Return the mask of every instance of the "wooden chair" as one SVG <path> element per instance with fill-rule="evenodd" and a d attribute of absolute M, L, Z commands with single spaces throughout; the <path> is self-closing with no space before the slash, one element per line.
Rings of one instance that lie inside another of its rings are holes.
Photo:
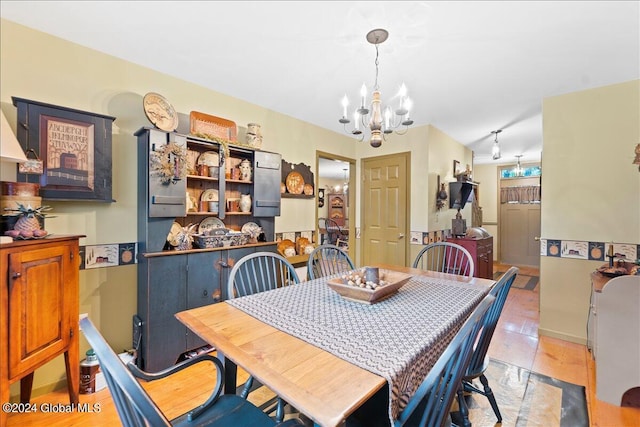
<path fill-rule="evenodd" d="M 495 300 L 494 295 L 487 295 L 475 309 L 431 369 L 413 396 L 394 422 L 394 427 L 408 426 L 433 427 L 443 427 L 449 419 L 449 412 L 464 374 L 470 361 L 473 345 L 477 338 L 487 311 L 491 308 Z"/>
<path fill-rule="evenodd" d="M 140 370 L 131 363 L 125 365 L 107 343 L 88 317 L 84 316 L 80 320 L 80 328 L 99 359 L 101 370 L 104 375 L 122 424 L 126 427 L 167 426 L 208 426 L 225 427 L 248 426 L 273 427 L 297 426 L 304 425 L 297 419 L 291 419 L 284 423 L 278 423 L 250 402 L 236 395 L 221 395 L 223 374 L 223 366 L 219 359 L 207 354 L 191 359 L 157 373 L 148 373 Z M 150 381 L 164 378 L 202 361 L 212 363 L 217 371 L 215 388 L 205 403 L 172 420 L 168 420 L 135 377 Z"/>
<path fill-rule="evenodd" d="M 473 350 L 470 362 L 462 379 L 462 386 L 458 392 L 458 401 L 460 409 L 460 414 L 463 418 L 461 424 L 465 427 L 470 427 L 471 424 L 468 419 L 468 413 L 463 394 L 465 392 L 475 392 L 483 395 L 487 397 L 499 423 L 503 421 L 494 395 L 484 374 L 489 364 L 489 359 L 487 353 L 491 340 L 504 305 L 509 291 L 519 271 L 517 267 L 512 267 L 506 272 L 505 272 L 491 290 L 490 295 L 495 296 L 495 301 L 487 313 L 483 321 L 482 328 L 479 338 Z M 483 386 L 483 391 L 474 385 L 472 381 L 478 377 Z"/>
<path fill-rule="evenodd" d="M 268 252 L 257 252 L 246 256 L 237 261 L 230 272 L 227 287 L 227 294 L 229 299 L 245 296 L 274 289 L 281 287 L 299 283 L 299 278 L 292 264 L 279 254 Z M 276 420 L 280 422 L 283 420 L 285 402 L 278 396 L 276 407 Z M 240 395 L 245 399 L 254 387 L 254 376 L 249 376 Z"/>
<path fill-rule="evenodd" d="M 310 280 L 356 269 L 354 264 L 347 253 L 336 245 L 325 244 L 317 247 L 309 254 L 307 265 L 307 275 Z"/>
<path fill-rule="evenodd" d="M 472 257 L 468 250 L 461 246 L 450 242 L 435 242 L 427 245 L 419 252 L 414 261 L 413 268 L 418 268 L 424 270 L 434 271 L 454 274 L 469 277 L 473 277 L 475 269 L 474 262 Z"/>
<path fill-rule="evenodd" d="M 326 230 L 321 236 L 321 244 L 328 244 L 335 245 L 342 248 L 346 250 L 348 247 L 348 241 L 349 237 L 347 233 L 341 228 L 335 220 L 328 218 L 318 218 L 318 225 L 320 230 Z"/>
<path fill-rule="evenodd" d="M 230 272 L 227 287 L 227 294 L 229 299 L 237 297 L 249 295 L 273 289 L 280 287 L 299 283 L 299 278 L 292 264 L 282 256 L 278 254 L 270 252 L 258 252 L 248 255 L 237 261 Z"/>

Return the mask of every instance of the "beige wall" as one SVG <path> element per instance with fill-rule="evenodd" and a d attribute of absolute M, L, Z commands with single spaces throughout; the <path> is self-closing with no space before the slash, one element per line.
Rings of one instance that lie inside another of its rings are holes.
<path fill-rule="evenodd" d="M 640 244 L 640 174 L 637 166 L 632 164 L 635 146 L 640 140 L 640 81 L 637 80 L 544 99 L 543 106 L 544 140 L 542 162 L 543 167 L 541 212 L 542 222 L 542 237 L 550 239 L 628 243 Z M 586 329 L 590 292 L 590 273 L 603 262 L 541 257 L 540 333 L 582 343 L 586 342 Z"/>
<path fill-rule="evenodd" d="M 478 187 L 479 191 L 479 205 L 481 206 L 483 215 L 483 226 L 493 237 L 493 257 L 494 261 L 498 261 L 499 239 L 498 214 L 499 210 L 498 189 L 498 170 L 499 165 L 493 164 L 485 164 L 483 165 L 475 165 L 473 169 L 473 179 L 480 183 Z"/>
<path fill-rule="evenodd" d="M 411 157 L 410 170 L 410 194 L 409 231 L 430 231 L 451 228 L 451 220 L 455 215 L 457 211 L 446 208 L 437 213 L 436 206 L 437 174 L 441 175 L 441 182 L 447 183 L 454 180 L 453 175 L 453 160 L 458 160 L 463 168 L 467 164 L 472 165 L 472 151 L 433 126 L 429 125 L 424 127 L 410 128 L 405 135 L 390 134 L 380 148 L 371 148 L 367 141 L 357 145 L 357 159 L 386 155 L 394 153 L 410 152 Z M 410 236 L 406 235 L 407 251 L 406 265 L 411 265 L 417 254 L 423 246 L 409 244 Z M 461 212 L 470 226 L 471 220 L 471 209 L 470 205 Z M 356 227 L 360 227 L 361 216 L 359 202 L 356 207 Z M 361 175 L 361 165 L 358 161 L 356 177 Z M 359 194 L 361 184 L 358 179 L 357 185 Z M 361 262 L 358 253 L 357 262 Z"/>

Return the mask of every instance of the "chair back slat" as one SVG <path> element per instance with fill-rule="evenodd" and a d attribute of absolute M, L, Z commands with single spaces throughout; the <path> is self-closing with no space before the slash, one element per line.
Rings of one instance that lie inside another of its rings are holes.
<path fill-rule="evenodd" d="M 118 413 L 124 427 L 170 426 L 170 422 L 153 402 L 141 385 L 107 343 L 88 317 L 81 317 L 80 322 L 80 327 L 87 341 L 97 356 Z"/>
<path fill-rule="evenodd" d="M 473 352 L 470 363 L 467 369 L 467 375 L 477 372 L 482 372 L 482 369 L 490 343 L 510 289 L 517 276 L 519 269 L 516 267 L 511 267 L 508 271 L 503 274 L 491 290 L 490 294 L 496 298 L 495 302 L 491 307 L 484 319 L 481 332 Z"/>
<path fill-rule="evenodd" d="M 434 271 L 453 274 L 469 277 L 473 277 L 475 270 L 473 258 L 466 248 L 454 243 L 448 242 L 436 242 L 426 246 L 419 252 L 414 261 L 413 268 L 418 268 L 423 270 Z"/>
<path fill-rule="evenodd" d="M 494 295 L 487 295 L 475 309 L 440 356 L 397 419 L 393 422 L 395 427 L 400 427 L 408 424 L 423 427 L 440 427 L 444 426 L 449 414 L 451 405 L 461 383 L 462 377 L 470 360 L 473 344 L 478 336 L 485 316 L 495 300 Z"/>
<path fill-rule="evenodd" d="M 307 273 L 309 280 L 345 272 L 355 269 L 354 264 L 347 253 L 336 245 L 325 244 L 317 247 L 309 254 L 307 265 Z"/>
<path fill-rule="evenodd" d="M 227 285 L 228 298 L 232 298 L 249 295 L 293 284 L 299 283 L 299 278 L 293 266 L 285 258 L 278 254 L 270 252 L 257 252 L 246 256 L 237 261 L 230 273 Z"/>

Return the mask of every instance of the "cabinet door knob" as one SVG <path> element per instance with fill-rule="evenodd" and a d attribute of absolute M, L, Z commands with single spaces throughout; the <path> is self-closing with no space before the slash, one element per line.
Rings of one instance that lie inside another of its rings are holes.
<path fill-rule="evenodd" d="M 208 291 L 205 289 L 203 292 L 203 296 L 206 297 L 208 296 Z"/>
<path fill-rule="evenodd" d="M 17 279 L 21 277 L 21 272 L 13 272 L 12 277 L 13 279 Z"/>

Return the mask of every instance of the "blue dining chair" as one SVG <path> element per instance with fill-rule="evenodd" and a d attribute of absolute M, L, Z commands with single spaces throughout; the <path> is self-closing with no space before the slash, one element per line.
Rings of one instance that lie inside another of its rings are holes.
<path fill-rule="evenodd" d="M 350 258 L 347 252 L 335 245 L 327 244 L 316 247 L 309 255 L 307 266 L 307 276 L 309 280 L 349 271 L 355 269 L 354 263 Z"/>
<path fill-rule="evenodd" d="M 299 283 L 300 281 L 295 269 L 289 261 L 279 254 L 271 252 L 258 252 L 245 256 L 236 262 L 230 272 L 227 284 L 227 295 L 229 299 L 253 294 L 281 287 Z"/>
<path fill-rule="evenodd" d="M 473 277 L 475 269 L 473 258 L 466 248 L 451 242 L 435 242 L 427 245 L 419 252 L 414 261 L 412 267 L 424 270 L 448 273 L 469 277 Z"/>
<path fill-rule="evenodd" d="M 398 417 L 394 422 L 394 427 L 443 427 L 449 419 L 450 408 L 460 386 L 462 378 L 470 361 L 473 345 L 479 334 L 486 314 L 493 305 L 496 297 L 488 294 L 474 310 L 438 359 Z"/>
<path fill-rule="evenodd" d="M 120 419 L 124 427 L 198 426 L 227 427 L 247 426 L 264 427 L 288 427 L 305 425 L 298 419 L 291 419 L 279 424 L 253 404 L 237 395 L 221 395 L 224 372 L 223 366 L 219 359 L 207 354 L 190 359 L 157 373 L 149 373 L 142 371 L 131 363 L 125 365 L 107 343 L 98 330 L 87 316 L 80 318 L 80 328 L 96 354 Z M 149 381 L 167 377 L 192 365 L 204 362 L 212 363 L 216 371 L 216 383 L 211 395 L 203 404 L 172 420 L 167 419 L 135 377 Z"/>
<path fill-rule="evenodd" d="M 468 418 L 468 412 L 464 396 L 464 392 L 472 393 L 475 392 L 487 397 L 499 423 L 503 421 L 495 397 L 484 374 L 489 364 L 489 357 L 487 357 L 487 352 L 498 321 L 510 289 L 517 276 L 519 269 L 516 267 L 511 267 L 499 279 L 490 292 L 496 299 L 494 303 L 489 310 L 483 321 L 482 329 L 478 340 L 473 350 L 470 362 L 462 379 L 462 386 L 458 392 L 458 399 L 460 414 L 462 418 L 461 426 L 468 427 L 472 426 Z M 472 381 L 478 377 L 484 389 L 477 388 Z"/>
<path fill-rule="evenodd" d="M 230 272 L 227 285 L 227 294 L 229 299 L 245 296 L 274 289 L 281 287 L 299 283 L 299 278 L 292 264 L 281 255 L 271 252 L 258 252 L 248 255 L 237 261 Z M 246 398 L 254 388 L 254 376 L 249 376 L 239 396 Z M 275 421 L 282 421 L 284 417 L 284 411 L 285 401 L 277 397 Z"/>

